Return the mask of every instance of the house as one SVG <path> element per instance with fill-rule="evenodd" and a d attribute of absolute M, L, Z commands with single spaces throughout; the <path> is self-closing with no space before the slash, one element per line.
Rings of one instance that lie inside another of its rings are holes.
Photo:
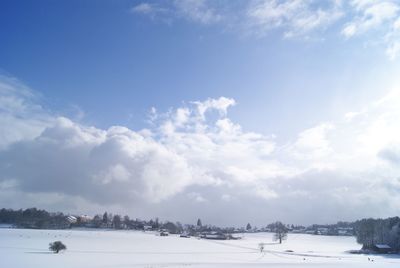
<path fill-rule="evenodd" d="M 341 236 L 352 236 L 353 234 L 353 228 L 349 227 L 341 227 L 337 228 L 338 235 Z"/>
<path fill-rule="evenodd" d="M 315 234 L 322 235 L 327 235 L 329 230 L 328 228 L 324 227 L 320 227 L 318 228 L 317 229 L 317 233 Z"/>
<path fill-rule="evenodd" d="M 160 231 L 160 236 L 168 236 L 169 235 L 168 232 L 162 231 L 161 233 Z"/>
<path fill-rule="evenodd" d="M 185 233 L 180 234 L 180 237 L 185 238 L 190 238 L 190 235 L 188 233 L 184 232 Z"/>
<path fill-rule="evenodd" d="M 143 228 L 144 231 L 150 231 L 154 228 L 150 225 L 144 225 Z"/>
<path fill-rule="evenodd" d="M 228 236 L 222 233 L 218 232 L 212 232 L 208 233 L 202 233 L 200 237 L 205 239 L 220 240 L 227 240 L 228 238 Z"/>
<path fill-rule="evenodd" d="M 91 217 L 87 215 L 82 215 L 78 217 L 80 222 L 83 223 L 90 223 L 88 222 L 92 221 L 92 217 Z"/>
<path fill-rule="evenodd" d="M 373 250 L 378 253 L 383 254 L 387 254 L 391 252 L 392 250 L 392 249 L 389 245 L 385 244 L 374 244 L 372 247 Z"/>
<path fill-rule="evenodd" d="M 77 218 L 74 216 L 70 215 L 66 217 L 66 220 L 71 224 L 76 223 L 77 222 Z"/>
<path fill-rule="evenodd" d="M 242 237 L 234 236 L 230 234 L 228 234 L 227 237 L 227 239 L 232 240 L 238 240 L 242 239 Z"/>
<path fill-rule="evenodd" d="M 306 228 L 296 228 L 292 230 L 291 233 L 298 233 L 298 234 L 302 233 L 306 233 Z"/>

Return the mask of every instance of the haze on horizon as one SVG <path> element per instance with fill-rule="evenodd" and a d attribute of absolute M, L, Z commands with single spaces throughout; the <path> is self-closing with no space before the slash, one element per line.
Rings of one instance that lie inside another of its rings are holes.
<path fill-rule="evenodd" d="M 57 211 L 93 214 L 107 211 L 143 218 L 155 218 L 193 223 L 200 217 L 204 223 L 228 226 L 242 226 L 248 222 L 260 226 L 276 220 L 297 224 L 330 223 L 369 217 L 383 217 L 399 215 L 400 187 L 400 0 L 373 1 L 365 0 L 339 1 L 294 0 L 214 1 L 201 0 L 179 1 L 19 1 L 6 0 L 0 3 L 0 154 L 0 203 L 2 207 L 17 208 L 37 207 Z"/>

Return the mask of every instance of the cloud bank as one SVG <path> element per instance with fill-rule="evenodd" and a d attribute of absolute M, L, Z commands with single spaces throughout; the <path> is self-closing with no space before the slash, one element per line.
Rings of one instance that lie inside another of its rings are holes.
<path fill-rule="evenodd" d="M 151 217 L 157 216 L 188 221 L 201 217 L 216 224 L 242 224 L 250 220 L 260 225 L 278 219 L 298 223 L 323 222 L 354 219 L 359 217 L 396 215 L 400 212 L 398 207 L 400 186 L 400 125 L 397 120 L 400 116 L 400 94 L 398 90 L 391 91 L 381 99 L 366 105 L 362 111 L 351 111 L 336 122 L 322 122 L 297 134 L 297 138 L 278 144 L 275 136 L 252 132 L 244 129 L 229 117 L 229 110 L 237 104 L 235 100 L 225 97 L 190 102 L 164 113 L 152 108 L 149 114 L 149 128 L 133 130 L 120 125 L 102 129 L 73 121 L 43 108 L 36 93 L 17 80 L 3 77 L 0 83 L 0 121 L 2 125 L 0 155 L 0 202 L 6 206 L 33 206 L 91 212 L 109 209 Z"/>

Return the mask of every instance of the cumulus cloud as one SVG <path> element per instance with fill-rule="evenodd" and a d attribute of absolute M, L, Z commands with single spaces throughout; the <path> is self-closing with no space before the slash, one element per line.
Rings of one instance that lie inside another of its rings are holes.
<path fill-rule="evenodd" d="M 236 103 L 234 99 L 223 97 L 218 98 L 220 99 L 209 99 L 203 102 L 192 102 L 197 105 L 197 110 L 203 120 L 205 118 L 205 114 L 207 111 L 214 110 L 219 111 L 220 115 L 224 116 L 227 114 L 227 110 L 230 106 L 234 106 Z"/>
<path fill-rule="evenodd" d="M 45 128 L 42 133 L 33 140 L 16 143 L 0 154 L 2 161 L 2 176 L 18 182 L 18 187 L 24 191 L 64 193 L 83 197 L 95 202 L 126 202 L 139 199 L 143 199 L 150 202 L 157 202 L 179 192 L 187 185 L 191 183 L 192 176 L 185 160 L 181 157 L 150 138 L 145 137 L 124 127 L 115 127 L 105 130 L 81 126 L 65 118 L 57 118 L 52 126 Z"/>
<path fill-rule="evenodd" d="M 319 158 L 333 151 L 331 147 L 330 142 L 327 136 L 328 132 L 334 128 L 333 124 L 327 123 L 323 123 L 319 125 L 303 131 L 299 133 L 298 138 L 293 145 L 294 153 L 298 152 L 302 157 L 306 154 L 309 157 L 314 159 Z"/>
<path fill-rule="evenodd" d="M 17 138 L 5 139 L 0 150 L 0 201 L 9 203 L 12 199 L 15 206 L 42 205 L 46 207 L 74 208 L 86 211 L 114 207 L 126 212 L 131 209 L 146 216 L 162 216 L 185 220 L 202 216 L 217 223 L 240 222 L 233 210 L 240 210 L 243 216 L 262 222 L 278 219 L 302 223 L 310 221 L 310 215 L 317 222 L 368 216 L 385 216 L 399 213 L 399 209 L 394 204 L 400 200 L 392 192 L 400 191 L 399 172 L 400 125 L 397 120 L 400 116 L 400 93 L 394 89 L 384 97 L 365 106 L 362 110 L 335 122 L 324 122 L 301 131 L 296 137 L 281 144 L 277 142 L 275 136 L 246 131 L 229 117 L 229 110 L 236 104 L 235 100 L 223 97 L 201 101 L 193 101 L 163 113 L 152 108 L 148 129 L 133 130 L 119 125 L 104 129 L 75 122 L 65 117 L 58 116 L 42 107 L 34 92 L 16 80 L 1 79 L 2 89 L 0 99 L 4 104 L 0 114 L 2 129 L 9 133 L 21 133 Z M 221 210 L 227 213 L 222 221 Z M 266 213 L 260 215 L 260 209 Z"/>

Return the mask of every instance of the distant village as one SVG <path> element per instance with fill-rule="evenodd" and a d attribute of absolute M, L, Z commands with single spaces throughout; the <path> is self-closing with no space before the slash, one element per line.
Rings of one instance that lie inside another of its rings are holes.
<path fill-rule="evenodd" d="M 106 212 L 93 217 L 86 215 L 66 215 L 59 212 L 53 213 L 33 208 L 22 210 L 3 209 L 0 210 L 0 223 L 9 225 L 16 228 L 53 229 L 82 228 L 96 228 L 126 230 L 137 230 L 158 232 L 160 235 L 177 234 L 184 236 L 193 236 L 205 238 L 228 239 L 236 239 L 241 236 L 234 236 L 234 234 L 265 232 L 274 232 L 274 223 L 269 224 L 264 227 L 254 227 L 249 223 L 243 227 L 219 227 L 202 223 L 201 218 L 194 224 L 182 224 L 178 222 L 174 223 L 169 221 L 162 222 L 158 218 L 149 220 L 132 219 L 128 216 L 122 216 Z M 326 225 L 312 225 L 307 227 L 290 224 L 286 224 L 285 227 L 288 233 L 299 233 L 317 235 L 328 235 L 351 236 L 355 235 L 352 223 L 340 222 L 336 224 Z"/>
<path fill-rule="evenodd" d="M 106 212 L 102 214 L 98 214 L 93 217 L 86 215 L 64 214 L 60 212 L 53 213 L 34 208 L 15 210 L 2 208 L 0 211 L 0 227 L 15 228 L 49 229 L 94 228 L 124 230 L 138 230 L 146 232 L 152 232 L 159 236 L 178 235 L 183 238 L 196 237 L 204 239 L 226 240 L 231 239 L 241 239 L 245 233 L 270 232 L 276 233 L 278 227 L 285 235 L 290 234 L 302 234 L 332 236 L 355 236 L 358 243 L 362 244 L 362 249 L 352 253 L 366 253 L 370 252 L 387 253 L 400 252 L 400 218 L 396 217 L 385 219 L 364 219 L 353 222 L 339 222 L 335 224 L 328 224 L 324 225 L 316 224 L 305 226 L 289 224 L 284 224 L 280 222 L 270 223 L 263 227 L 252 226 L 249 222 L 246 226 L 240 227 L 221 227 L 205 224 L 199 218 L 195 224 L 183 224 L 179 222 L 161 221 L 157 218 L 149 220 L 132 219 L 128 216 L 123 216 Z"/>

